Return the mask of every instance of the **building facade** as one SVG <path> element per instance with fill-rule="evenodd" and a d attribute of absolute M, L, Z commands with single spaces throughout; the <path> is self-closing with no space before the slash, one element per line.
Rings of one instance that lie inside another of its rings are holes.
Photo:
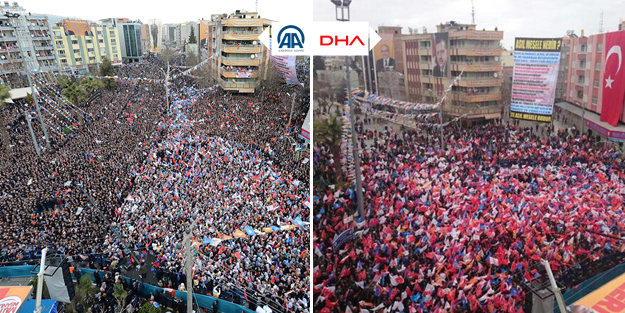
<path fill-rule="evenodd" d="M 1 82 L 8 85 L 12 88 L 28 87 L 28 81 L 26 77 L 26 71 L 43 72 L 47 72 L 51 73 L 59 70 L 51 35 L 51 31 L 47 17 L 43 16 L 32 15 L 14 1 L 12 5 L 4 1 L 4 5 L 0 5 L 5 13 L 16 14 L 11 17 L 0 15 L 0 76 Z"/>
<path fill-rule="evenodd" d="M 142 31 L 142 26 L 141 21 L 133 21 L 126 18 L 109 18 L 100 20 L 102 26 L 109 27 L 114 27 L 118 29 L 117 34 L 118 32 L 122 59 L 123 63 L 129 63 L 140 62 L 144 57 L 144 53 L 150 50 L 145 50 L 143 38 L 147 38 L 147 36 L 143 36 Z"/>
<path fill-rule="evenodd" d="M 122 62 L 122 52 L 120 46 L 120 36 L 116 27 L 111 27 L 90 25 L 94 36 L 66 35 L 62 26 L 57 26 L 52 28 L 54 39 L 54 45 L 61 71 L 77 71 L 80 73 L 97 72 L 104 57 L 108 58 L 114 66 L 119 66 Z"/>
<path fill-rule="evenodd" d="M 499 119 L 502 115 L 502 97 L 501 93 L 502 79 L 502 49 L 499 42 L 503 39 L 503 31 L 478 31 L 474 24 L 460 24 L 452 21 L 437 26 L 437 34 L 426 33 L 422 34 L 405 35 L 401 37 L 402 42 L 406 97 L 409 102 L 434 103 L 439 101 L 454 79 L 462 74 L 458 82 L 447 95 L 443 105 L 443 112 L 446 117 L 451 118 L 462 116 L 466 119 Z M 437 73 L 436 62 L 437 53 L 446 59 L 445 73 Z M 446 44 L 435 44 L 435 36 L 447 38 Z M 447 33 L 443 37 L 440 33 Z"/>
<path fill-rule="evenodd" d="M 265 28 L 271 24 L 270 20 L 259 18 L 258 13 L 237 11 L 229 15 L 213 15 L 205 30 L 207 38 L 206 45 L 207 54 L 215 56 L 208 62 L 211 75 L 224 90 L 242 93 L 253 93 L 261 80 L 266 79 L 269 60 L 269 52 L 262 44 L 258 38 Z M 199 41 L 202 46 L 204 50 L 203 42 Z"/>

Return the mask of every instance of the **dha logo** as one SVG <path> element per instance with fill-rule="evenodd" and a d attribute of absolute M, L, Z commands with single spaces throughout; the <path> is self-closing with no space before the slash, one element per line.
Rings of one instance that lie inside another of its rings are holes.
<path fill-rule="evenodd" d="M 284 45 L 286 48 L 293 49 L 297 47 L 303 50 L 303 43 L 305 42 L 305 38 L 303 32 L 299 27 L 293 25 L 289 25 L 284 27 L 279 31 L 277 39 L 279 46 L 278 48 L 283 48 Z M 294 29 L 294 32 L 286 32 L 282 38 L 283 32 L 288 29 Z M 301 35 L 301 40 L 299 39 Z"/>

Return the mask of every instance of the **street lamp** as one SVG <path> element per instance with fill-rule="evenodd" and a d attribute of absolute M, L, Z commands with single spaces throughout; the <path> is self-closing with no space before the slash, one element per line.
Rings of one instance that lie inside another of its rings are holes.
<path fill-rule="evenodd" d="M 350 122 L 352 125 L 352 137 L 356 182 L 357 208 L 360 217 L 364 219 L 364 204 L 362 188 L 362 184 L 360 162 L 358 144 L 355 128 L 353 105 L 351 86 L 350 81 L 349 60 L 346 54 L 345 59 L 346 82 L 348 103 L 350 110 Z M 349 6 L 353 0 L 330 0 L 336 7 L 336 17 L 337 21 L 349 22 L 350 17 L 349 10 Z M 341 10 L 341 17 L 339 20 L 338 11 L 339 7 Z M 345 18 L 345 11 L 347 11 L 347 18 Z"/>
<path fill-rule="evenodd" d="M 49 138 L 45 124 L 41 112 L 36 93 L 35 93 L 30 74 L 30 71 L 27 66 L 26 56 L 24 55 L 23 48 L 21 42 L 19 42 L 19 37 L 16 33 L 16 39 L 18 42 L 18 46 L 20 50 L 20 54 L 22 55 L 23 65 L 26 71 L 27 76 L 31 90 L 31 94 L 33 97 L 35 103 L 37 114 L 43 130 L 47 148 L 50 148 Z M 5 12 L 5 16 L 11 19 L 16 19 L 20 17 L 20 14 L 16 13 Z M 12 20 L 14 32 L 17 32 L 17 28 L 15 25 L 15 20 Z M 39 152 L 36 141 L 35 142 L 36 150 Z"/>

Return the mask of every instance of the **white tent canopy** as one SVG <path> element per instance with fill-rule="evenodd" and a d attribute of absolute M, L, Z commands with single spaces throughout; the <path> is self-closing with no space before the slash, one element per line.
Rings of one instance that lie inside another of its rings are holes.
<path fill-rule="evenodd" d="M 16 100 L 26 98 L 27 94 L 27 93 L 31 93 L 31 88 L 29 87 L 25 87 L 27 88 L 21 88 L 11 89 L 10 91 L 11 99 L 7 99 L 5 103 L 15 103 L 11 100 Z M 35 90 L 37 90 L 36 87 Z"/>

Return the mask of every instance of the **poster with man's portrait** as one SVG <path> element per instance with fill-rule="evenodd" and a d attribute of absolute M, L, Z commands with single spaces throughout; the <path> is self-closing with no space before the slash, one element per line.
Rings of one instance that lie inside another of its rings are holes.
<path fill-rule="evenodd" d="M 448 58 L 448 50 L 449 46 L 448 33 L 435 33 L 433 36 L 433 45 L 432 43 L 433 51 L 433 77 L 447 77 L 449 61 Z"/>
<path fill-rule="evenodd" d="M 376 72 L 391 71 L 396 71 L 394 44 L 393 43 L 393 34 L 378 34 L 381 38 L 380 42 L 374 47 L 374 58 L 376 61 L 375 66 Z"/>

